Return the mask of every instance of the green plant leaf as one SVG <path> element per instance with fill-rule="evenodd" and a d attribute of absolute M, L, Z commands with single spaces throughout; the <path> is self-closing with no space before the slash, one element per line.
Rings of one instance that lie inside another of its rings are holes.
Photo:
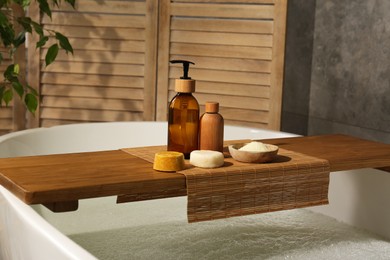
<path fill-rule="evenodd" d="M 23 44 L 24 44 L 25 40 L 26 40 L 25 36 L 25 32 L 23 31 L 21 32 L 20 32 L 18 36 L 14 39 L 13 44 L 16 48 Z"/>
<path fill-rule="evenodd" d="M 59 3 L 58 0 L 52 0 L 54 5 L 58 7 L 59 7 Z"/>
<path fill-rule="evenodd" d="M 21 0 L 14 0 L 12 1 L 19 5 L 23 4 L 22 3 Z"/>
<path fill-rule="evenodd" d="M 24 29 L 26 31 L 30 33 L 32 33 L 32 27 L 31 25 L 32 21 L 30 17 L 19 17 L 18 16 L 17 21 Z"/>
<path fill-rule="evenodd" d="M 7 89 L 3 94 L 3 99 L 6 104 L 7 107 L 9 103 L 11 100 L 12 102 L 13 96 L 13 91 L 11 89 Z"/>
<path fill-rule="evenodd" d="M 2 40 L 5 47 L 6 47 L 10 46 L 13 42 L 15 34 L 15 32 L 10 24 L 6 24 L 2 26 L 0 26 L 0 34 L 1 40 Z"/>
<path fill-rule="evenodd" d="M 34 114 L 38 106 L 38 102 L 37 97 L 30 93 L 27 93 L 24 100 L 27 108 L 32 114 Z"/>
<path fill-rule="evenodd" d="M 6 69 L 4 72 L 4 78 L 11 82 L 19 81 L 18 80 L 17 78 L 19 70 L 19 66 L 14 64 L 10 64 Z"/>
<path fill-rule="evenodd" d="M 7 0 L 0 0 L 0 8 L 2 8 L 7 5 Z"/>
<path fill-rule="evenodd" d="M 12 86 L 15 91 L 20 97 L 21 98 L 23 97 L 24 93 L 24 89 L 23 85 L 19 82 L 14 82 L 13 81 Z"/>
<path fill-rule="evenodd" d="M 37 0 L 39 4 L 39 7 L 40 11 L 44 13 L 51 18 L 52 18 L 52 15 L 51 10 L 47 1 L 45 0 Z"/>
<path fill-rule="evenodd" d="M 31 1 L 29 0 L 22 0 L 22 6 L 25 7 L 30 6 Z"/>
<path fill-rule="evenodd" d="M 33 21 L 31 21 L 31 25 L 33 26 L 34 30 L 40 37 L 40 38 L 44 37 L 44 33 L 42 25 L 39 24 Z"/>
<path fill-rule="evenodd" d="M 56 58 L 58 54 L 59 48 L 58 44 L 53 44 L 48 50 L 46 54 L 45 60 L 46 64 L 46 66 L 47 66 L 53 62 Z"/>
<path fill-rule="evenodd" d="M 36 96 L 38 96 L 38 94 L 37 90 L 32 87 L 31 86 L 27 84 L 27 86 L 26 84 L 27 88 L 30 92 L 31 93 Z"/>
<path fill-rule="evenodd" d="M 40 38 L 40 39 L 36 44 L 36 48 L 40 48 L 40 47 L 44 46 L 49 39 L 49 38 L 48 36 L 44 36 Z"/>
<path fill-rule="evenodd" d="M 75 0 L 65 0 L 65 2 L 69 3 L 74 9 L 75 7 Z"/>
<path fill-rule="evenodd" d="M 13 69 L 14 75 L 17 75 L 15 76 L 19 75 L 20 69 L 20 68 L 19 64 L 14 64 Z"/>
<path fill-rule="evenodd" d="M 73 55 L 73 50 L 72 46 L 69 42 L 68 38 L 61 34 L 62 33 L 56 32 L 55 35 L 56 39 L 59 41 L 60 45 L 66 52 L 67 54 L 69 50 Z"/>
<path fill-rule="evenodd" d="M 0 24 L 2 28 L 4 25 L 10 24 L 9 23 L 9 21 L 6 15 L 5 16 L 5 12 L 1 11 L 0 14 Z"/>
<path fill-rule="evenodd" d="M 0 106 L 1 104 L 3 99 L 3 95 L 5 90 L 5 86 L 3 84 L 0 88 Z"/>

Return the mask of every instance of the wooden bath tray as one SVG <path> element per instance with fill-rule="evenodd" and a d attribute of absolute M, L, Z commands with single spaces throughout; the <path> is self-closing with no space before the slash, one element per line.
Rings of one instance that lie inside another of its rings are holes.
<path fill-rule="evenodd" d="M 120 150 L 78 153 L 54 155 L 7 158 L 0 159 L 0 183 L 27 204 L 42 204 L 57 212 L 73 210 L 77 209 L 79 199 L 118 195 L 118 202 L 125 202 L 127 197 L 133 194 L 154 193 L 156 198 L 179 196 L 186 196 L 186 181 L 184 175 L 176 173 L 169 173 L 157 172 L 153 170 L 150 163 Z M 377 168 L 390 171 L 390 145 L 365 140 L 343 135 L 322 135 L 318 136 L 286 138 L 262 140 L 263 142 L 277 145 L 282 148 L 322 159 L 328 160 L 330 165 L 330 171 L 348 170 L 362 168 Z"/>

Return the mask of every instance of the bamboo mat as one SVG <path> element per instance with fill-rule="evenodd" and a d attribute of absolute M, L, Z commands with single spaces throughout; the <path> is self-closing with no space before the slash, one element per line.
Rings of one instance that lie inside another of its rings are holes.
<path fill-rule="evenodd" d="M 327 160 L 317 158 L 284 149 L 279 149 L 278 155 L 273 162 L 260 164 L 241 163 L 228 156 L 223 167 L 212 169 L 204 169 L 191 166 L 186 160 L 186 169 L 178 172 L 186 176 L 188 203 L 187 210 L 188 222 L 197 222 L 253 214 L 328 204 L 329 164 Z M 127 148 L 121 150 L 153 163 L 155 152 L 167 150 L 165 145 L 139 148 Z"/>

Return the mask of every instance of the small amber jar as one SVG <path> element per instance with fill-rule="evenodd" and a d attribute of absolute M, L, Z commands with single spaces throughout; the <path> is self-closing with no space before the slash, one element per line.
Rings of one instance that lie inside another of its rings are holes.
<path fill-rule="evenodd" d="M 201 116 L 200 120 L 199 141 L 199 146 L 200 150 L 211 150 L 216 151 L 223 152 L 224 128 L 224 121 L 223 117 L 219 113 L 219 103 L 215 102 L 205 102 L 205 113 Z"/>

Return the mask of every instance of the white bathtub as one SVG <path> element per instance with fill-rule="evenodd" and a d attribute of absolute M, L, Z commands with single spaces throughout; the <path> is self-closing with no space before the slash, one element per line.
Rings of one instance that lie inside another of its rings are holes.
<path fill-rule="evenodd" d="M 364 170 L 331 173 L 331 179 L 329 195 L 330 205 L 308 209 L 298 209 L 201 223 L 187 224 L 186 217 L 186 197 L 120 204 L 115 204 L 115 197 L 81 200 L 78 211 L 65 213 L 53 213 L 39 205 L 27 206 L 0 185 L 0 259 L 188 259 L 310 259 L 314 258 L 325 259 L 390 259 L 390 245 L 385 238 L 390 238 L 390 174 L 366 168 Z M 7 157 L 115 149 L 126 147 L 166 144 L 167 122 L 130 122 L 128 123 L 105 123 L 70 125 L 23 131 L 0 137 L 0 157 Z M 291 134 L 264 130 L 225 126 L 225 140 L 273 138 L 295 136 Z"/>

